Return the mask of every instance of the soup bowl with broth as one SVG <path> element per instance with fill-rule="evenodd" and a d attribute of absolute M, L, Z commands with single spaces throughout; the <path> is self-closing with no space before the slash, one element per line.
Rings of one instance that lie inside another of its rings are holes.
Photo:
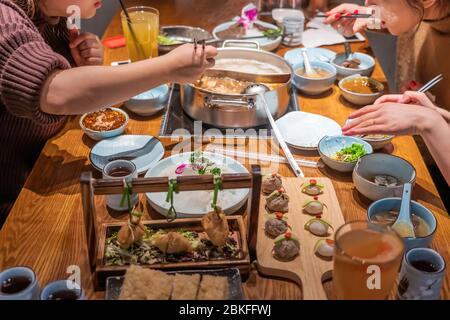
<path fill-rule="evenodd" d="M 316 61 L 311 61 L 311 66 L 317 73 L 309 75 L 305 71 L 304 64 L 300 63 L 294 66 L 294 85 L 302 92 L 308 95 L 319 95 L 324 93 L 330 89 L 336 80 L 336 68 L 329 64 L 324 62 Z"/>
<path fill-rule="evenodd" d="M 384 91 L 384 85 L 376 80 L 371 78 L 358 75 L 353 75 L 343 79 L 339 83 L 339 87 L 344 98 L 348 101 L 356 105 L 366 106 L 371 104 L 375 102 L 378 98 L 382 96 Z"/>
<path fill-rule="evenodd" d="M 419 247 L 427 247 L 431 242 L 437 228 L 437 222 L 432 212 L 421 204 L 415 201 L 411 201 L 411 219 L 414 227 L 415 237 L 408 237 L 404 238 L 405 246 L 406 250 Z M 374 202 L 368 209 L 368 220 L 373 223 L 388 226 L 392 226 L 396 220 L 401 206 L 401 198 L 386 198 Z"/>

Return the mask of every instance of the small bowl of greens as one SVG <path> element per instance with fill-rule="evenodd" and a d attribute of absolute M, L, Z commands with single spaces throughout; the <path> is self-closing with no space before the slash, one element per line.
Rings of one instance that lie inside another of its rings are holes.
<path fill-rule="evenodd" d="M 340 172 L 352 172 L 358 160 L 364 155 L 373 153 L 373 148 L 369 143 L 359 138 L 348 136 L 332 136 L 334 137 L 325 136 L 319 143 L 318 149 L 322 160 L 328 167 Z"/>

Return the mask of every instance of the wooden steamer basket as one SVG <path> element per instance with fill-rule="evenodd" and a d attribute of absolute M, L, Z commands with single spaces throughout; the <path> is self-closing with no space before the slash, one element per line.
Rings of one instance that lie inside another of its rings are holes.
<path fill-rule="evenodd" d="M 253 165 L 251 174 L 222 174 L 223 189 L 230 189 L 251 188 L 251 195 L 249 196 L 247 208 L 248 216 L 227 216 L 230 228 L 238 233 L 239 243 L 241 254 L 238 259 L 194 262 L 185 262 L 149 265 L 142 265 L 143 267 L 164 270 L 187 269 L 191 270 L 200 269 L 214 269 L 238 267 L 244 276 L 249 272 L 250 264 L 256 257 L 256 246 L 261 186 L 261 175 L 259 166 Z M 88 247 L 88 253 L 91 270 L 94 274 L 94 287 L 98 290 L 104 289 L 106 278 L 110 276 L 118 276 L 124 274 L 129 265 L 119 266 L 106 266 L 104 262 L 104 252 L 106 239 L 111 232 L 120 228 L 127 221 L 115 222 L 105 222 L 97 211 L 95 205 L 95 195 L 103 195 L 120 194 L 123 190 L 123 182 L 119 180 L 110 180 L 94 179 L 91 172 L 83 172 L 81 178 L 81 187 L 85 228 Z M 214 190 L 213 176 L 185 176 L 176 178 L 179 191 Z M 133 192 L 137 193 L 160 192 L 167 191 L 169 178 L 164 177 L 156 178 L 137 178 L 132 180 Z M 161 220 L 142 221 L 146 225 L 158 228 L 185 228 L 189 230 L 201 230 L 201 218 L 193 218 L 191 219 L 178 219 L 172 222 Z M 243 219 L 248 220 L 246 228 Z"/>

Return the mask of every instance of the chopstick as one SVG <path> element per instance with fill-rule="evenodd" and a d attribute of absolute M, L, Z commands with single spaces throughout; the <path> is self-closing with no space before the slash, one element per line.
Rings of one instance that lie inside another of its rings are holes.
<path fill-rule="evenodd" d="M 230 150 L 218 148 L 212 148 L 208 151 L 215 153 L 219 153 L 225 155 L 254 160 L 271 162 L 282 163 L 288 163 L 288 160 L 284 157 L 276 155 L 272 155 L 261 153 L 257 153 L 247 152 L 235 150 Z M 317 168 L 319 167 L 319 163 L 315 161 L 306 160 L 302 159 L 295 159 L 298 165 L 306 167 Z"/>
<path fill-rule="evenodd" d="M 339 19 L 343 18 L 346 19 L 351 19 L 366 18 L 370 18 L 374 15 L 370 14 L 357 14 L 345 15 L 343 13 Z M 320 14 L 318 15 L 314 16 L 316 17 L 321 18 L 326 18 L 330 17 L 330 15 Z"/>
<path fill-rule="evenodd" d="M 437 84 L 441 81 L 442 81 L 444 77 L 442 76 L 444 75 L 440 74 L 428 82 L 418 90 L 418 92 L 423 93 L 427 92 L 428 91 Z"/>

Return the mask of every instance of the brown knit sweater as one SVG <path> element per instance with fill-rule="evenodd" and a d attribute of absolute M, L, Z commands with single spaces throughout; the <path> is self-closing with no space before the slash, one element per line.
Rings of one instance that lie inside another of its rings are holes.
<path fill-rule="evenodd" d="M 33 21 L 17 5 L 7 0 L 0 0 L 0 149 L 0 228 L 20 191 L 44 144 L 47 140 L 61 129 L 64 124 L 65 117 L 46 114 L 39 109 L 40 92 L 43 84 L 50 73 L 56 69 L 65 69 L 70 68 L 71 55 L 68 46 L 68 34 L 64 18 L 52 25 L 49 20 L 42 17 Z"/>

